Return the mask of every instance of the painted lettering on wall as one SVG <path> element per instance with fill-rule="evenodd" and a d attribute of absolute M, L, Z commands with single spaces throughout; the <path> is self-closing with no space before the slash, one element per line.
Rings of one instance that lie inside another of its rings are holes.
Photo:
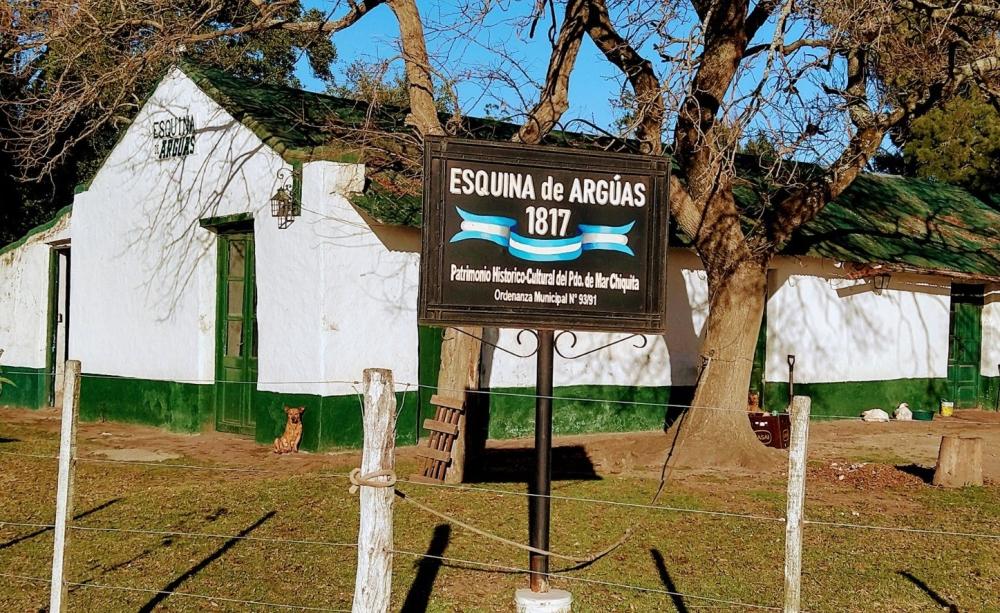
<path fill-rule="evenodd" d="M 152 122 L 152 133 L 156 157 L 161 160 L 190 155 L 195 152 L 195 144 L 196 140 L 194 119 L 190 114 L 182 117 L 174 116 Z"/>

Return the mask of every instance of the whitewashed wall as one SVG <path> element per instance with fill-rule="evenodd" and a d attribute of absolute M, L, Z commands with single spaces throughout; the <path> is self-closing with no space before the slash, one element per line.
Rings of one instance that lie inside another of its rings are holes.
<path fill-rule="evenodd" d="M 699 359 L 700 334 L 708 313 L 707 282 L 698 258 L 687 250 L 671 249 L 668 256 L 667 289 L 668 324 L 666 335 L 647 337 L 648 344 L 643 348 L 636 348 L 634 340 L 621 343 L 578 360 L 565 360 L 556 355 L 554 368 L 554 385 L 678 386 L 692 385 L 696 382 Z M 535 360 L 515 357 L 501 351 L 494 351 L 487 384 L 497 387 L 529 387 L 535 385 Z M 577 355 L 626 336 L 621 334 L 579 333 L 577 345 L 570 348 L 571 339 L 565 335 L 557 344 L 566 355 Z M 527 333 L 521 336 L 522 344 L 518 345 L 517 330 L 500 330 L 498 345 L 522 354 L 530 353 L 536 346 L 534 339 Z"/>
<path fill-rule="evenodd" d="M 312 187 L 322 189 L 323 217 L 316 223 L 324 274 L 318 285 L 323 308 L 320 319 L 312 325 L 312 334 L 322 340 L 324 380 L 335 381 L 324 388 L 324 394 L 355 394 L 358 387 L 347 382 L 361 380 L 364 368 L 391 368 L 398 383 L 416 383 L 418 375 L 417 308 L 420 232 L 415 229 L 382 226 L 353 207 L 342 195 L 361 191 L 364 185 L 364 167 L 317 162 L 306 167 L 314 167 L 317 179 Z M 405 385 L 397 385 L 398 392 L 406 389 Z"/>
<path fill-rule="evenodd" d="M 29 237 L 25 244 L 0 255 L 0 347 L 4 352 L 0 359 L 0 364 L 28 368 L 44 368 L 46 364 L 49 270 L 51 248 L 49 243 L 67 238 L 70 224 L 70 215 L 66 214 L 52 227 Z"/>
<path fill-rule="evenodd" d="M 72 348 L 87 372 L 160 380 L 208 382 L 215 378 L 217 274 L 216 234 L 199 226 L 199 219 L 242 213 L 254 214 L 259 340 L 259 389 L 286 393 L 353 394 L 356 388 L 347 382 L 360 379 L 364 367 L 391 367 L 400 381 L 417 381 L 416 299 L 419 232 L 394 229 L 372 230 L 344 196 L 364 188 L 364 167 L 359 165 L 316 162 L 303 165 L 303 214 L 284 230 L 270 214 L 269 200 L 278 185 L 278 170 L 288 166 L 250 131 L 238 123 L 179 71 L 173 71 L 159 86 L 77 205 L 80 212 L 74 222 L 74 266 Z M 183 158 L 156 159 L 149 123 L 168 117 L 193 114 L 197 128 L 196 153 Z"/>
<path fill-rule="evenodd" d="M 162 380 L 209 381 L 214 378 L 216 283 L 216 236 L 198 225 L 198 219 L 252 211 L 257 220 L 258 243 L 265 244 L 279 236 L 271 221 L 268 201 L 275 188 L 277 171 L 285 164 L 254 135 L 214 103 L 176 68 L 162 81 L 93 180 L 89 190 L 78 196 L 73 213 L 73 294 L 71 302 L 71 356 L 82 360 L 84 372 Z M 197 140 L 195 152 L 185 157 L 157 160 L 151 122 L 190 114 L 195 117 Z M 272 276 L 266 263 L 260 267 L 264 281 Z M 292 242 L 297 232 L 290 231 L 279 238 Z M 269 291 L 265 281 L 261 298 Z"/>
<path fill-rule="evenodd" d="M 1000 362 L 1000 285 L 992 285 L 987 287 L 982 318 L 982 339 L 981 374 L 986 376 L 995 377 L 1000 376 L 998 369 Z"/>
<path fill-rule="evenodd" d="M 894 273 L 888 289 L 876 296 L 864 282 L 842 278 L 840 271 L 827 261 L 781 258 L 776 264 L 768 307 L 767 355 L 765 380 L 777 382 L 788 381 L 787 354 L 796 354 L 795 381 L 803 383 L 850 381 L 872 381 L 905 378 L 939 378 L 947 376 L 950 287 L 946 280 Z"/>

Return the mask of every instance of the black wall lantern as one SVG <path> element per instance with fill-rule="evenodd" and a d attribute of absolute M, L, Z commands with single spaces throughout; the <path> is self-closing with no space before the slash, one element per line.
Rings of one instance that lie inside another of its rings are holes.
<path fill-rule="evenodd" d="M 876 295 L 882 295 L 883 290 L 888 289 L 891 278 L 891 274 L 886 273 L 875 274 L 871 279 L 871 283 L 873 288 L 873 293 Z"/>
<path fill-rule="evenodd" d="M 279 220 L 279 229 L 286 229 L 294 222 L 295 218 L 301 215 L 301 165 L 293 165 L 292 169 L 283 168 L 278 171 L 277 178 L 277 188 L 270 200 L 272 216 Z"/>

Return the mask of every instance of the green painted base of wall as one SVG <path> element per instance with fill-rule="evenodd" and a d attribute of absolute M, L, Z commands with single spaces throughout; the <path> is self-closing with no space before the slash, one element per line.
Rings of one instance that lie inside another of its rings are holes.
<path fill-rule="evenodd" d="M 601 385 L 560 386 L 553 391 L 553 433 L 559 435 L 605 432 L 619 432 L 661 430 L 680 412 L 678 408 L 668 409 L 667 405 L 688 405 L 693 397 L 694 388 L 689 386 L 645 387 Z M 499 439 L 532 436 L 534 432 L 535 401 L 532 388 L 493 388 L 489 397 L 489 438 Z"/>
<path fill-rule="evenodd" d="M 81 387 L 81 420 L 88 421 L 106 420 L 162 427 L 181 432 L 196 432 L 215 427 L 214 386 L 117 377 L 85 375 Z M 694 390 L 691 386 L 657 387 L 582 385 L 555 388 L 553 407 L 553 432 L 559 435 L 588 433 L 662 430 L 680 411 L 679 407 L 690 403 Z M 302 450 L 315 452 L 363 445 L 361 399 L 356 395 L 326 397 L 306 394 L 288 394 L 260 391 L 254 395 L 255 441 L 268 446 L 282 433 L 286 422 L 284 406 L 305 406 Z M 796 393 L 812 397 L 812 414 L 817 417 L 856 416 L 868 408 L 879 407 L 891 412 L 899 402 L 907 402 L 913 408 L 938 408 L 939 399 L 948 397 L 947 379 L 901 379 L 887 381 L 796 384 Z M 489 405 L 477 413 L 488 415 L 488 421 L 482 428 L 493 440 L 533 436 L 535 407 L 532 388 L 493 388 L 490 394 L 471 395 Z M 43 370 L 4 367 L 3 375 L 15 381 L 15 386 L 5 386 L 0 397 L 0 405 L 36 408 L 47 403 L 48 377 Z M 423 417 L 430 417 L 421 406 L 421 395 L 414 391 L 397 393 L 397 445 L 415 445 Z M 770 382 L 765 384 L 764 405 L 768 411 L 787 407 L 787 384 Z M 982 398 L 995 398 L 1000 386 L 1000 377 L 984 377 Z"/>
<path fill-rule="evenodd" d="M 108 376 L 85 376 L 81 385 L 80 416 L 83 421 L 113 421 L 161 427 L 180 432 L 197 432 L 215 427 L 214 399 L 216 390 L 213 386 Z M 363 441 L 360 399 L 357 395 L 327 397 L 305 394 L 289 394 L 259 391 L 254 394 L 254 440 L 268 446 L 283 433 L 286 421 L 284 406 L 307 407 L 303 417 L 303 437 L 300 449 L 315 452 L 341 447 L 360 447 Z M 418 400 L 417 392 L 397 393 L 397 445 L 413 445 L 416 441 Z"/>
<path fill-rule="evenodd" d="M 109 376 L 83 374 L 80 392 L 80 419 L 84 421 L 113 421 L 161 427 L 180 432 L 199 432 L 214 421 L 214 395 L 212 386 L 193 384 Z"/>
<path fill-rule="evenodd" d="M 795 383 L 794 391 L 795 395 L 805 395 L 811 397 L 811 415 L 815 417 L 858 417 L 863 411 L 873 408 L 880 408 L 891 414 L 900 402 L 907 402 L 911 409 L 937 410 L 941 399 L 949 398 L 950 388 L 947 378 L 916 378 L 874 381 L 826 383 Z M 763 403 L 764 409 L 785 411 L 788 406 L 787 382 L 766 382 Z"/>
<path fill-rule="evenodd" d="M 47 374 L 46 368 L 28 368 L 12 366 L 3 366 L 0 370 L 0 377 L 11 380 L 13 384 L 4 384 L 0 390 L 0 406 L 7 406 L 36 409 L 48 406 L 49 389 L 51 384 L 51 375 Z"/>

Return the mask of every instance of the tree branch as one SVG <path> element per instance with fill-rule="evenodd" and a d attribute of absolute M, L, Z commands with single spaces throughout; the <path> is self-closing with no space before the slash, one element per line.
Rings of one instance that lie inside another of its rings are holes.
<path fill-rule="evenodd" d="M 432 72 L 421 19 L 415 0 L 385 0 L 396 16 L 400 27 L 400 40 L 403 54 L 410 105 L 410 114 L 407 120 L 424 136 L 445 134 L 438 116 L 433 94 L 434 90 L 432 76 Z"/>
<path fill-rule="evenodd" d="M 605 0 L 591 0 L 592 9 L 588 22 L 588 34 L 607 59 L 624 73 L 634 91 L 638 105 L 638 117 L 636 135 L 643 153 L 654 155 L 660 155 L 662 151 L 662 128 L 665 111 L 658 78 L 656 76 L 651 62 L 643 57 L 623 38 L 618 34 L 609 16 Z"/>
<path fill-rule="evenodd" d="M 589 10 L 589 0 L 568 0 L 561 30 L 552 50 L 545 81 L 538 101 L 529 112 L 526 120 L 514 138 L 514 142 L 537 144 L 552 130 L 569 106 L 568 95 L 569 81 L 582 40 Z"/>
<path fill-rule="evenodd" d="M 765 24 L 779 4 L 781 0 L 759 0 L 757 4 L 747 17 L 745 22 L 744 29 L 746 40 L 751 41 L 759 29 Z"/>
<path fill-rule="evenodd" d="M 774 49 L 785 56 L 789 56 L 801 49 L 806 47 L 825 48 L 829 49 L 833 47 L 833 41 L 828 39 L 812 38 L 806 38 L 793 41 L 792 43 L 780 45 Z M 764 43 L 748 47 L 744 54 L 744 58 L 748 58 L 770 49 L 774 46 L 770 43 Z"/>
<path fill-rule="evenodd" d="M 767 213 L 766 228 L 772 252 L 777 252 L 798 228 L 812 220 L 826 204 L 835 199 L 850 185 L 877 150 L 885 134 L 885 129 L 870 126 L 856 132 L 841 155 L 822 176 L 809 181 L 801 188 L 780 199 L 773 209 Z"/>

